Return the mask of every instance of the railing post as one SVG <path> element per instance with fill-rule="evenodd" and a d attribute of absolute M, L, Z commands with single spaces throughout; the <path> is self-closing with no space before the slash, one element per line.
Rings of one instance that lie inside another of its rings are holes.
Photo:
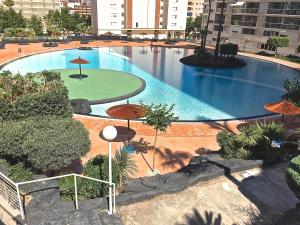
<path fill-rule="evenodd" d="M 112 214 L 112 149 L 111 151 L 112 146 L 110 145 L 112 145 L 110 141 L 109 144 L 109 212 L 107 213 Z"/>
<path fill-rule="evenodd" d="M 116 198 L 115 200 L 116 193 L 115 192 L 115 185 L 116 187 L 115 183 L 113 186 L 114 197 L 113 195 L 113 212 L 116 213 L 116 207 L 114 206 L 116 206 L 115 202 Z"/>
<path fill-rule="evenodd" d="M 16 184 L 17 193 L 18 197 L 19 205 L 20 210 L 22 219 L 24 220 L 25 218 L 23 207 L 20 193 L 19 186 L 20 185 Z"/>
<path fill-rule="evenodd" d="M 77 185 L 76 174 L 74 174 L 74 182 L 75 196 L 75 207 L 77 211 L 78 209 L 78 200 Z"/>

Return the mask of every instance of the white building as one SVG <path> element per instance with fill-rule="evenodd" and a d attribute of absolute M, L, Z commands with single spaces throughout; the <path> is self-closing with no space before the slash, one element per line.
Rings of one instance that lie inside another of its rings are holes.
<path fill-rule="evenodd" d="M 27 18 L 32 17 L 30 16 L 34 15 L 42 17 L 48 14 L 49 11 L 52 10 L 60 9 L 60 1 L 58 0 L 14 0 L 14 4 L 13 8 L 17 11 L 23 10 L 22 11 L 23 15 Z M 0 5 L 3 4 L 4 0 L 0 0 Z"/>
<path fill-rule="evenodd" d="M 290 45 L 286 48 L 278 48 L 280 54 L 297 54 L 296 50 L 300 42 L 300 0 L 263 0 L 259 1 L 255 0 L 244 0 L 240 1 L 234 0 L 226 0 L 225 5 L 221 38 L 222 42 L 229 42 L 238 44 L 240 50 L 255 52 L 265 50 L 267 40 L 271 35 L 288 36 L 290 39 Z M 209 32 L 207 38 L 208 44 L 215 45 L 217 37 L 219 23 L 221 18 L 221 11 L 222 1 L 220 0 L 212 1 L 211 15 L 208 28 Z M 208 0 L 205 0 L 204 7 L 204 25 L 207 21 L 208 8 Z"/>
<path fill-rule="evenodd" d="M 167 38 L 168 31 L 172 37 L 183 37 L 186 25 L 187 7 L 188 0 L 91 0 L 92 14 L 92 24 L 93 32 L 99 34 L 103 34 L 110 32 L 117 35 L 126 34 L 131 31 L 133 37 L 138 36 L 148 38 Z"/>
<path fill-rule="evenodd" d="M 195 17 L 199 16 L 203 13 L 204 1 L 205 0 L 188 0 L 187 16 L 195 18 Z"/>

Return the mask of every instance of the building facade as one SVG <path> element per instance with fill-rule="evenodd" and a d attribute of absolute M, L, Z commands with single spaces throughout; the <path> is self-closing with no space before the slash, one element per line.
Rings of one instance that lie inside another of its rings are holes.
<path fill-rule="evenodd" d="M 278 53 L 287 54 L 297 54 L 296 50 L 300 42 L 300 0 L 261 0 L 263 1 L 249 0 L 238 1 L 230 0 L 226 0 L 223 19 L 223 23 L 222 27 L 223 31 L 221 37 L 223 42 L 229 42 L 238 44 L 240 50 L 249 51 L 259 51 L 268 49 L 265 44 L 268 38 L 273 35 L 286 36 L 290 37 L 290 46 L 286 48 L 280 48 Z M 221 11 L 222 1 L 218 0 L 212 0 L 211 14 L 208 27 L 209 33 L 207 39 L 209 44 L 214 45 L 217 37 L 218 28 L 221 17 Z M 208 0 L 205 0 L 204 7 L 204 24 L 206 24 L 209 7 Z"/>
<path fill-rule="evenodd" d="M 184 33 L 186 26 L 187 8 L 188 0 L 91 0 L 92 16 L 92 28 L 94 33 L 99 34 L 104 34 L 109 32 L 116 35 L 127 34 L 130 32 L 133 37 L 137 36 L 147 38 L 166 38 L 168 34 L 174 37 L 184 37 Z"/>
<path fill-rule="evenodd" d="M 32 17 L 30 16 L 34 15 L 42 17 L 46 15 L 50 11 L 48 10 L 53 10 L 60 9 L 60 1 L 58 0 L 14 0 L 14 4 L 13 8 L 17 11 L 23 10 L 22 11 L 24 16 L 27 18 Z M 0 4 L 1 2 L 1 0 L 0 0 Z"/>
<path fill-rule="evenodd" d="M 203 12 L 204 0 L 188 0 L 187 16 L 189 17 L 193 17 L 194 18 L 201 15 Z"/>

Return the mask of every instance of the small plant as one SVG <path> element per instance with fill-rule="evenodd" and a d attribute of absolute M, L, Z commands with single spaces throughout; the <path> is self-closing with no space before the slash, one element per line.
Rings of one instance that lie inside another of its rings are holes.
<path fill-rule="evenodd" d="M 292 79 L 287 79 L 284 84 L 284 86 L 287 92 L 286 96 L 289 101 L 298 106 L 300 106 L 300 81 L 296 78 Z"/>
<path fill-rule="evenodd" d="M 157 149 L 156 150 L 156 145 L 158 133 L 158 131 L 162 132 L 166 132 L 167 128 L 170 126 L 172 122 L 178 120 L 178 117 L 176 117 L 173 111 L 174 109 L 174 104 L 170 106 L 166 104 L 160 104 L 154 105 L 156 104 L 144 105 L 142 102 L 141 104 L 145 111 L 145 117 L 144 124 L 145 124 L 154 128 L 155 132 L 155 137 L 153 147 L 154 151 L 153 153 L 152 166 L 151 170 L 154 171 L 155 169 L 155 157 Z"/>
<path fill-rule="evenodd" d="M 129 178 L 130 175 L 134 176 L 137 170 L 137 166 L 133 158 L 133 154 L 129 152 L 128 151 L 125 147 L 124 147 L 116 151 L 114 159 L 118 167 L 119 174 L 119 182 L 118 186 L 120 187 L 128 182 Z"/>
<path fill-rule="evenodd" d="M 282 153 L 282 147 L 278 148 L 272 147 L 272 141 L 277 140 L 281 140 L 284 138 L 283 133 L 284 132 L 282 124 L 278 123 L 262 123 L 258 122 L 243 128 L 239 134 L 234 134 L 226 130 L 220 132 L 217 136 L 217 141 L 221 147 L 220 152 L 221 156 L 228 159 L 232 158 L 245 159 L 259 159 L 264 160 L 265 163 L 271 163 L 279 159 Z"/>

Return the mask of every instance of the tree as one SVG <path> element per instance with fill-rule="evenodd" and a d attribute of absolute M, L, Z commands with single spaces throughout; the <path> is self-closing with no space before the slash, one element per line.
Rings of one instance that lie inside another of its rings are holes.
<path fill-rule="evenodd" d="M 266 44 L 270 46 L 275 48 L 275 54 L 277 54 L 277 48 L 280 47 L 288 47 L 290 42 L 290 41 L 289 37 L 274 36 L 270 36 L 272 37 L 269 37 Z"/>
<path fill-rule="evenodd" d="M 214 57 L 216 61 L 219 55 L 220 43 L 222 29 L 224 13 L 225 4 L 225 0 L 222 0 L 221 9 L 220 19 L 218 28 L 218 32 L 216 44 L 215 48 Z"/>
<path fill-rule="evenodd" d="M 200 32 L 202 24 L 202 16 L 198 16 L 193 19 L 192 17 L 188 17 L 186 23 L 186 35 L 188 35 L 192 32 L 196 30 L 199 32 Z"/>
<path fill-rule="evenodd" d="M 5 6 L 10 8 L 14 6 L 14 1 L 12 0 L 5 0 L 3 3 Z"/>
<path fill-rule="evenodd" d="M 43 23 L 41 18 L 37 16 L 34 15 L 30 17 L 27 22 L 27 27 L 33 30 L 34 30 L 35 34 L 39 36 L 43 35 Z"/>
<path fill-rule="evenodd" d="M 203 44 L 202 48 L 203 46 L 203 51 L 205 51 L 206 47 L 206 43 L 208 31 L 209 21 L 210 23 L 211 8 L 211 1 L 213 0 L 209 0 L 209 6 L 207 19 L 205 29 L 203 30 L 206 30 L 202 33 L 204 34 L 203 40 Z"/>
<path fill-rule="evenodd" d="M 152 166 L 151 170 L 154 171 L 155 167 L 155 157 L 157 149 L 156 150 L 156 145 L 158 133 L 158 131 L 162 132 L 166 132 L 166 129 L 170 126 L 172 122 L 178 119 L 178 117 L 174 116 L 174 111 L 173 113 L 174 105 L 169 106 L 166 104 L 156 104 L 158 105 L 153 104 L 149 105 L 145 105 L 141 103 L 142 106 L 145 110 L 145 117 L 144 124 L 145 124 L 154 128 L 155 132 L 155 137 L 153 147 L 154 151 L 153 156 Z"/>
<path fill-rule="evenodd" d="M 84 17 L 81 16 L 77 13 L 71 13 L 70 9 L 66 8 L 62 8 L 61 10 L 50 10 L 46 16 L 45 17 L 46 24 L 47 30 L 53 34 L 55 37 L 59 32 L 63 31 L 67 32 L 67 33 L 71 31 L 78 32 L 81 26 L 82 29 L 84 23 L 84 26 L 88 27 L 87 21 L 86 21 Z"/>
<path fill-rule="evenodd" d="M 60 15 L 60 11 L 58 10 L 50 10 L 46 16 L 44 18 L 46 25 L 47 31 L 51 33 L 54 37 L 62 30 L 62 25 Z"/>
<path fill-rule="evenodd" d="M 193 19 L 192 17 L 191 17 L 187 17 L 186 24 L 186 36 L 188 36 L 193 30 L 194 32 Z"/>
<path fill-rule="evenodd" d="M 200 16 L 196 16 L 193 21 L 193 27 L 197 29 L 198 33 L 201 29 L 202 25 L 202 15 L 198 15 Z"/>
<path fill-rule="evenodd" d="M 26 20 L 23 15 L 22 12 L 22 11 L 17 12 L 12 8 L 11 7 L 7 9 L 3 7 L 0 7 L 0 26 L 3 30 L 7 28 L 26 28 Z"/>

